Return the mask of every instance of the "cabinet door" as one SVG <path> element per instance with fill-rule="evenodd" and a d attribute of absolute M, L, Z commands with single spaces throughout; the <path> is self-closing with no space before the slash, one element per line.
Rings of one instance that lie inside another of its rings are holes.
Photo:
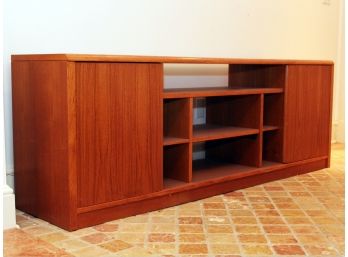
<path fill-rule="evenodd" d="M 161 96 L 163 80 L 163 70 L 161 64 L 137 63 L 76 63 L 77 104 L 77 169 L 78 191 L 78 207 L 83 207 L 136 196 L 154 192 L 162 189 L 162 107 Z"/>
<path fill-rule="evenodd" d="M 332 91 L 332 70 L 333 66 L 329 65 L 289 65 L 287 69 L 287 84 L 285 94 L 285 115 L 284 138 L 284 162 L 288 163 L 321 156 L 328 156 L 330 143 Z"/>

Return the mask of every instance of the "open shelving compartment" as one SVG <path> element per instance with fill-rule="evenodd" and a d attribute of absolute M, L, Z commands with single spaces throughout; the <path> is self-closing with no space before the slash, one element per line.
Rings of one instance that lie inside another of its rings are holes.
<path fill-rule="evenodd" d="M 271 162 L 275 162 L 279 163 L 283 162 L 283 134 L 284 96 L 283 94 L 268 94 L 264 96 L 263 127 L 263 149 L 262 154 L 264 163 Z"/>
<path fill-rule="evenodd" d="M 204 150 L 203 158 L 193 160 L 192 171 L 192 181 L 197 182 L 242 173 L 248 171 L 254 170 L 259 166 L 260 160 L 260 155 L 259 147 L 260 145 L 259 134 L 255 134 L 253 135 L 243 136 L 209 141 L 193 144 L 193 151 L 198 146 L 200 147 L 200 151 Z"/>
<path fill-rule="evenodd" d="M 282 160 L 283 130 L 283 112 L 285 79 L 286 69 L 285 65 L 259 65 L 229 64 L 228 69 L 228 86 L 215 88 L 185 88 L 167 89 L 163 91 L 164 115 L 164 153 L 163 157 L 164 165 L 164 188 L 169 188 L 196 182 L 206 181 L 227 176 L 242 177 L 255 172 L 260 168 L 278 165 Z M 193 124 L 193 111 L 197 98 L 205 109 L 205 124 Z M 195 158 L 197 149 L 201 150 L 200 158 Z"/>

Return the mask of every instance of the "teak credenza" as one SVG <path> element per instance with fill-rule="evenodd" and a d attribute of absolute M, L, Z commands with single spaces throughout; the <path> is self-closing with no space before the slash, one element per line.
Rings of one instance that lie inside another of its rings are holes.
<path fill-rule="evenodd" d="M 155 210 L 303 173 L 329 167 L 330 151 L 333 63 L 329 61 L 272 60 L 128 56 L 57 54 L 40 55 L 12 55 L 13 118 L 16 206 L 21 210 L 70 231 L 119 218 Z M 168 63 L 229 64 L 228 86 L 219 88 L 188 88 L 164 90 L 163 66 Z M 206 113 L 206 124 L 193 125 L 193 103 L 195 98 L 204 98 Z M 205 150 L 205 159 L 193 160 L 192 151 L 198 145 Z"/>

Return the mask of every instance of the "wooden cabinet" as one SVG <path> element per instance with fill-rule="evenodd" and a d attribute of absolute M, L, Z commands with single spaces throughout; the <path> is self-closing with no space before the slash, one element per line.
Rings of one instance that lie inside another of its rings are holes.
<path fill-rule="evenodd" d="M 16 201 L 17 208 L 68 230 L 73 230 L 115 219 L 175 205 L 222 193 L 327 167 L 329 162 L 332 84 L 333 63 L 326 61 L 260 60 L 130 56 L 73 55 L 12 55 L 13 113 Z M 229 64 L 229 85 L 216 88 L 194 88 L 163 89 L 163 66 L 167 63 Z M 198 98 L 206 110 L 206 124 L 193 124 L 193 110 Z M 194 157 L 197 150 L 205 152 L 201 158 Z"/>

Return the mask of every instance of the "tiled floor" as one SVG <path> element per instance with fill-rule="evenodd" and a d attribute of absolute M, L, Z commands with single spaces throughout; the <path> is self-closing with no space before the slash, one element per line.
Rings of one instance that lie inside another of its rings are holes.
<path fill-rule="evenodd" d="M 19 211 L 17 213 L 17 219 L 20 229 L 5 231 L 5 256 L 136 256 L 223 256 L 227 257 L 246 256 L 338 256 L 344 256 L 344 150 L 342 145 L 333 145 L 331 168 L 222 195 L 146 214 L 115 221 L 69 233 L 43 221 L 29 216 Z"/>

